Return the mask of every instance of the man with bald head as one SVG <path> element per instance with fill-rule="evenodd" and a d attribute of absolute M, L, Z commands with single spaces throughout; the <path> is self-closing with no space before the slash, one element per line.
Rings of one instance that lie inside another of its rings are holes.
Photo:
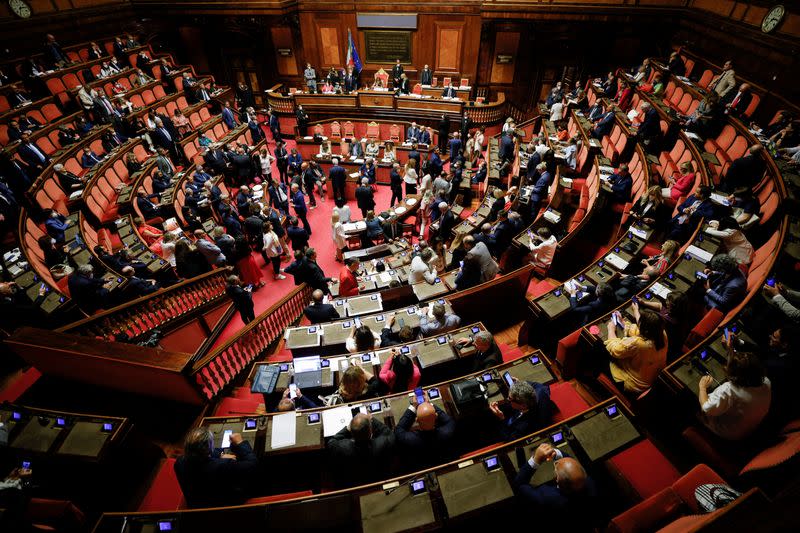
<path fill-rule="evenodd" d="M 286 388 L 277 406 L 277 412 L 285 412 L 297 410 L 304 410 L 313 409 L 319 407 L 313 400 L 303 395 L 302 390 L 298 387 L 295 389 L 296 393 L 295 398 L 290 398 L 290 389 Z"/>
<path fill-rule="evenodd" d="M 391 464 L 391 454 L 394 443 L 394 434 L 386 425 L 367 414 L 359 413 L 354 416 L 350 423 L 332 437 L 327 445 L 331 455 L 339 484 L 357 485 L 389 477 L 389 468 Z"/>
<path fill-rule="evenodd" d="M 323 303 L 324 295 L 322 290 L 317 289 L 311 294 L 312 303 L 304 309 L 303 313 L 312 324 L 318 324 L 338 320 L 340 317 L 336 311 L 334 305 Z"/>
<path fill-rule="evenodd" d="M 410 397 L 410 405 L 400 419 L 395 429 L 395 439 L 411 466 L 418 468 L 424 468 L 449 461 L 454 458 L 451 444 L 455 433 L 456 423 L 454 419 L 437 406 L 433 405 L 428 398 L 424 403 L 417 405 L 416 397 L 413 393 Z M 417 428 L 412 429 L 416 421 Z"/>
<path fill-rule="evenodd" d="M 560 530 L 569 531 L 592 531 L 596 517 L 595 504 L 597 494 L 595 484 L 577 460 L 566 456 L 558 449 L 545 442 L 537 448 L 532 456 L 520 469 L 513 483 L 514 491 L 524 504 L 532 504 L 536 506 L 534 510 L 538 525 L 542 527 L 549 525 L 557 525 Z M 536 469 L 546 462 L 554 462 L 555 483 L 547 483 L 534 487 L 529 484 Z"/>

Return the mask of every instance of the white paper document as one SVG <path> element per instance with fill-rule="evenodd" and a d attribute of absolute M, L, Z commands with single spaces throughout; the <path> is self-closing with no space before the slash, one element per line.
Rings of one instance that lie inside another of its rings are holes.
<path fill-rule="evenodd" d="M 296 441 L 296 412 L 289 412 L 284 414 L 274 415 L 272 418 L 271 443 L 271 448 L 276 449 L 295 445 Z"/>
<path fill-rule="evenodd" d="M 350 405 L 323 410 L 322 412 L 323 434 L 324 437 L 330 437 L 334 435 L 349 424 L 352 419 L 352 414 Z"/>

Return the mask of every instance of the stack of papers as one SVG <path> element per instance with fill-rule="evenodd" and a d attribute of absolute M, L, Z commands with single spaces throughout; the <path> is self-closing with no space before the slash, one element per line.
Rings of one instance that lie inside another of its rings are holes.
<path fill-rule="evenodd" d="M 712 259 L 713 254 L 694 245 L 690 245 L 686 251 L 695 258 L 702 263 L 706 263 Z"/>
<path fill-rule="evenodd" d="M 553 212 L 548 209 L 549 210 L 546 210 L 543 216 L 545 219 L 554 224 L 555 224 L 559 223 L 561 219 L 560 215 L 557 214 Z"/>
<path fill-rule="evenodd" d="M 619 270 L 623 270 L 627 267 L 629 263 L 614 253 L 613 252 L 608 254 L 605 258 L 607 262 Z"/>
<path fill-rule="evenodd" d="M 716 203 L 726 206 L 730 206 L 730 201 L 729 201 L 727 196 L 717 193 L 711 193 L 711 200 L 715 202 Z"/>
<path fill-rule="evenodd" d="M 656 282 L 651 288 L 651 292 L 663 300 L 666 300 L 667 296 L 670 292 L 670 289 L 660 283 Z"/>
<path fill-rule="evenodd" d="M 294 411 L 283 414 L 279 414 L 272 417 L 271 444 L 271 449 L 276 449 L 295 445 L 296 441 L 296 422 L 297 414 Z"/>
<path fill-rule="evenodd" d="M 633 234 L 635 236 L 640 238 L 644 240 L 647 240 L 647 233 L 646 231 L 641 229 L 634 225 L 630 225 L 629 232 Z"/>

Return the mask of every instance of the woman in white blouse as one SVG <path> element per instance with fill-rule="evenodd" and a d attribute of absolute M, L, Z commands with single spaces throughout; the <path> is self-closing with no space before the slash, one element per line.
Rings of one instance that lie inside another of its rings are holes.
<path fill-rule="evenodd" d="M 714 382 L 714 377 L 707 375 L 700 378 L 698 396 L 704 418 L 703 422 L 713 432 L 726 440 L 739 440 L 748 436 L 758 427 L 769 411 L 771 400 L 771 384 L 757 356 L 747 352 L 734 352 L 730 354 L 726 369 L 727 381 L 718 386 L 709 395 L 708 390 Z"/>
<path fill-rule="evenodd" d="M 336 256 L 335 258 L 337 262 L 341 262 L 343 258 L 343 251 L 347 248 L 346 236 L 343 225 L 340 221 L 340 215 L 338 210 L 334 209 L 331 216 L 332 238 L 336 252 Z"/>
<path fill-rule="evenodd" d="M 416 163 L 416 159 L 409 159 L 405 167 L 403 177 L 403 181 L 405 184 L 405 191 L 406 197 L 417 193 L 417 186 L 419 179 L 415 169 Z"/>
<path fill-rule="evenodd" d="M 270 222 L 264 222 L 263 231 L 263 246 L 262 250 L 264 258 L 271 263 L 273 270 L 273 278 L 276 280 L 282 280 L 286 278 L 281 273 L 281 257 L 283 250 L 280 240 L 273 230 Z"/>
<path fill-rule="evenodd" d="M 425 230 L 430 221 L 430 212 L 432 203 L 434 199 L 432 190 L 425 190 L 417 212 L 420 223 L 419 239 L 423 239 Z"/>
<path fill-rule="evenodd" d="M 704 230 L 708 234 L 720 238 L 728 255 L 737 261 L 740 265 L 748 265 L 751 263 L 754 250 L 752 245 L 741 230 L 739 225 L 733 217 L 725 217 L 718 221 L 709 221 L 708 227 Z"/>
<path fill-rule="evenodd" d="M 374 139 L 371 139 L 366 147 L 365 153 L 367 157 L 372 157 L 373 159 L 377 159 L 380 149 L 379 145 L 375 141 Z"/>
<path fill-rule="evenodd" d="M 384 148 L 384 155 L 383 160 L 388 162 L 392 162 L 396 161 L 396 152 L 394 143 L 390 141 L 387 141 Z"/>
<path fill-rule="evenodd" d="M 175 234 L 170 232 L 166 232 L 163 236 L 161 247 L 161 254 L 162 258 L 166 261 L 174 268 L 176 264 L 175 253 L 175 244 L 176 238 Z"/>

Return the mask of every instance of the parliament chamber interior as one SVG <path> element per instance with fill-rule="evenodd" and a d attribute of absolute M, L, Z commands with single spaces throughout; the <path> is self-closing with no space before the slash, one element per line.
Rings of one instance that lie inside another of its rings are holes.
<path fill-rule="evenodd" d="M 242 528 L 379 533 L 520 525 L 568 531 L 797 531 L 800 527 L 800 410 L 790 385 L 799 377 L 800 265 L 800 111 L 797 76 L 800 41 L 800 7 L 766 0 L 541 0 L 429 3 L 154 0 L 7 0 L 0 10 L 0 531 L 216 532 Z"/>

